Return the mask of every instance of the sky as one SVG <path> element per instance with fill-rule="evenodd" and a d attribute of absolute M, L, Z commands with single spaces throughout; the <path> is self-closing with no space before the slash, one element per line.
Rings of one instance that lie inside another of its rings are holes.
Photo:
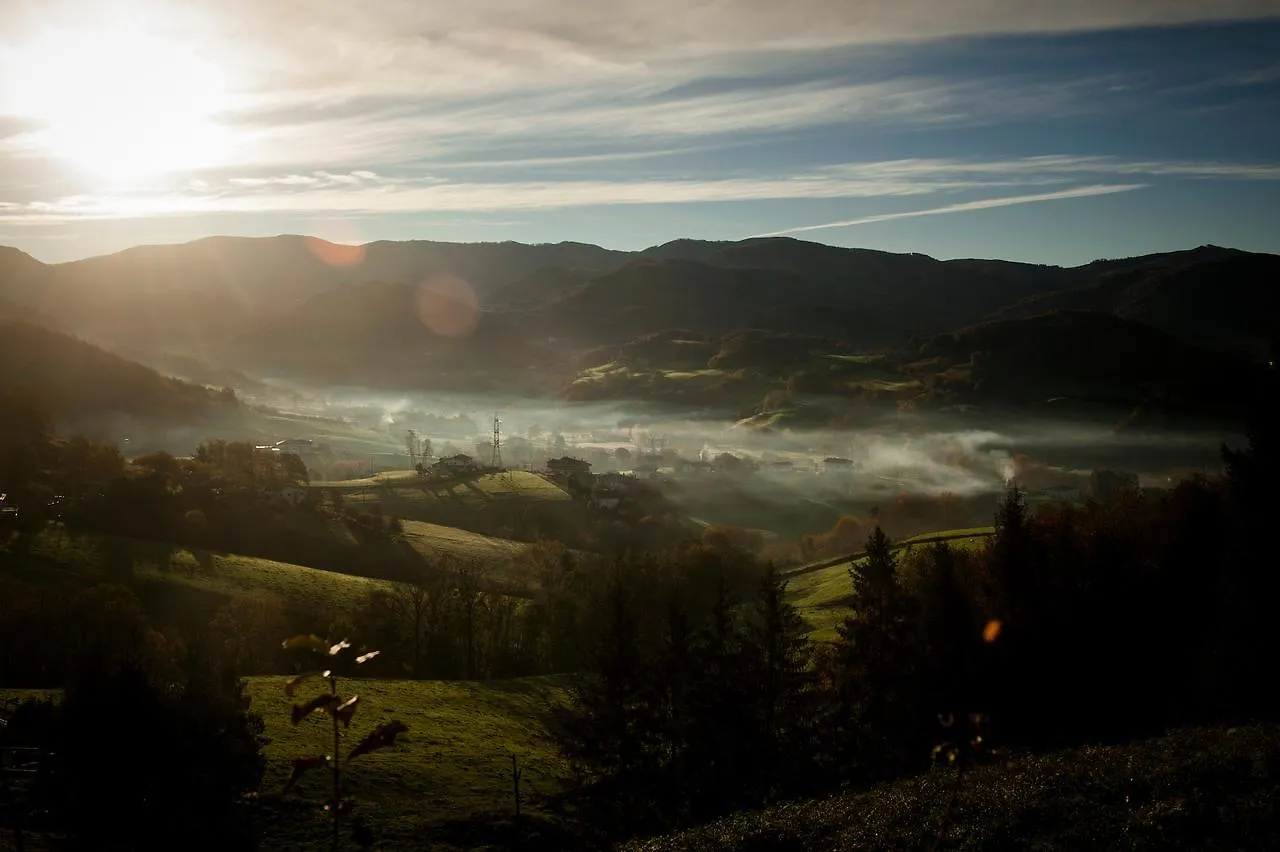
<path fill-rule="evenodd" d="M 730 239 L 779 234 L 844 246 L 1069 265 L 1208 244 L 1280 253 L 1280 0 L 664 0 L 619 4 L 585 0 L 379 0 L 253 0 L 0 0 L 0 241 L 50 262 L 216 234 L 305 233 L 343 242 L 402 239 L 592 243 L 631 250 L 679 238 Z"/>

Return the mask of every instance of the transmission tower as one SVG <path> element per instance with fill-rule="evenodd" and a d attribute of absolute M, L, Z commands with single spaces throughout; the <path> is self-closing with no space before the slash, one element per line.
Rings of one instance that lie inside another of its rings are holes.
<path fill-rule="evenodd" d="M 501 445 L 500 420 L 496 412 L 493 419 L 493 433 L 492 444 L 491 467 L 499 470 L 502 466 Z"/>

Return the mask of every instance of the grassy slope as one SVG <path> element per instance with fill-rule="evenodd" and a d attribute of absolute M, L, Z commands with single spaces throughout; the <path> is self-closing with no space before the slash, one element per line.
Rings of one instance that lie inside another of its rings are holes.
<path fill-rule="evenodd" d="M 794 569 L 787 574 L 790 603 L 795 605 L 810 628 L 809 638 L 815 641 L 830 641 L 836 639 L 836 627 L 848 614 L 848 600 L 851 593 L 851 584 L 848 571 L 861 557 L 854 553 L 853 558 L 843 557 L 836 561 L 828 560 Z M 924 533 L 895 543 L 897 549 L 944 540 L 954 547 L 978 547 L 993 531 L 992 526 Z"/>
<path fill-rule="evenodd" d="M 387 581 L 353 576 L 259 558 L 230 554 L 212 554 L 212 571 L 201 568 L 189 552 L 180 549 L 171 554 L 173 569 L 161 572 L 153 560 L 167 549 L 154 543 L 137 542 L 135 552 L 138 558 L 134 573 L 135 580 L 164 587 L 184 587 L 227 597 L 265 595 L 305 607 L 308 611 L 349 610 L 360 604 L 373 588 L 391 588 Z M 60 527 L 49 527 L 30 544 L 27 552 L 44 564 L 90 577 L 101 571 L 98 543 L 104 536 L 89 534 L 70 536 Z"/>
<path fill-rule="evenodd" d="M 1012 760 L 1008 765 L 984 767 L 967 774 L 943 843 L 934 847 L 954 775 L 940 770 L 855 793 L 780 805 L 763 811 L 741 813 L 687 832 L 631 845 L 633 852 L 694 849 L 722 852 L 780 850 L 948 850 L 1077 849 L 1184 850 L 1277 848 L 1280 843 L 1280 726 L 1272 725 L 1184 730 L 1122 746 L 1088 747 Z"/>
<path fill-rule="evenodd" d="M 381 722 L 399 718 L 410 728 L 395 747 L 357 759 L 346 779 L 347 790 L 381 842 L 398 849 L 442 830 L 446 823 L 468 821 L 489 815 L 498 820 L 511 815 L 510 756 L 516 755 L 523 770 L 522 791 L 525 796 L 553 793 L 564 769 L 540 722 L 543 714 L 565 698 L 563 678 L 530 678 L 486 683 L 349 680 L 339 685 L 345 695 L 358 694 L 362 702 L 343 749 L 348 750 L 362 734 Z M 329 780 L 323 772 L 306 778 L 284 800 L 274 796 L 287 778 L 294 758 L 331 750 L 328 729 L 321 717 L 308 718 L 295 728 L 289 721 L 290 700 L 283 693 L 284 677 L 262 677 L 249 680 L 253 707 L 267 722 L 268 764 L 261 789 L 275 817 L 264 821 L 264 849 L 317 848 L 326 838 L 321 809 Z M 538 807 L 525 797 L 523 811 L 536 814 Z"/>
<path fill-rule="evenodd" d="M 389 471 L 361 479 L 337 481 L 314 481 L 310 487 L 342 491 L 347 499 L 360 499 L 362 491 L 372 500 L 384 497 L 405 500 L 438 500 L 450 497 L 480 500 L 514 498 L 560 501 L 571 499 L 566 492 L 540 475 L 529 471 L 511 471 L 500 473 L 466 475 L 448 479 L 439 479 L 419 476 L 415 471 Z"/>

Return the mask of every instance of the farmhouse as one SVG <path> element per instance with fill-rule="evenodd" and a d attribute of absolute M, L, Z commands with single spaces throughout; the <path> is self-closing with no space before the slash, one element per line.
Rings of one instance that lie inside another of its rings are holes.
<path fill-rule="evenodd" d="M 547 471 L 552 475 L 557 477 L 570 478 L 586 475 L 590 472 L 591 464 L 586 461 L 566 456 L 548 460 L 546 464 Z"/>
<path fill-rule="evenodd" d="M 474 458 L 462 453 L 439 459 L 431 467 L 432 471 L 438 473 L 447 473 L 452 474 L 471 471 L 476 467 Z"/>

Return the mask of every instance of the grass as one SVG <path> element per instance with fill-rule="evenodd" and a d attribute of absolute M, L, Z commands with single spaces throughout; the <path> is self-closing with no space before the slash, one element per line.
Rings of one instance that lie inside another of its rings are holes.
<path fill-rule="evenodd" d="M 635 852 L 699 849 L 707 852 L 881 850 L 1129 849 L 1143 850 L 1264 849 L 1280 845 L 1280 726 L 1269 724 L 1184 730 L 1119 746 L 1088 746 L 1036 756 L 1016 756 L 1006 764 L 981 767 L 967 774 L 941 842 L 936 845 L 954 778 L 952 771 L 937 770 L 866 790 L 735 814 L 680 834 L 637 842 L 625 848 Z"/>
<path fill-rule="evenodd" d="M 510 773 L 513 753 L 524 773 L 521 783 L 524 813 L 539 814 L 536 797 L 553 793 L 565 769 L 547 736 L 541 719 L 550 708 L 566 698 L 564 678 L 546 677 L 482 683 L 374 680 L 340 680 L 341 693 L 360 696 L 360 705 L 343 750 L 349 749 L 363 733 L 382 722 L 397 718 L 410 728 L 395 746 L 354 761 L 344 783 L 358 813 L 368 818 L 377 839 L 392 848 L 424 848 L 428 837 L 440 838 L 449 824 L 510 818 L 513 807 Z M 331 751 L 330 730 L 320 717 L 308 718 L 295 727 L 289 721 L 290 700 L 284 694 L 285 677 L 257 677 L 248 681 L 254 709 L 266 720 L 268 766 L 261 786 L 264 799 L 282 788 L 295 758 Z M 268 803 L 277 814 L 265 826 L 264 849 L 319 848 L 326 836 L 322 805 L 326 797 L 328 777 L 321 773 L 303 780 L 295 793 Z M 312 694 L 304 688 L 299 697 Z"/>
<path fill-rule="evenodd" d="M 199 567 L 189 554 L 183 552 L 176 555 L 174 568 L 167 573 L 148 567 L 135 570 L 135 578 L 186 586 L 230 597 L 245 596 L 270 596 L 309 612 L 349 612 L 362 604 L 374 589 L 391 589 L 394 585 L 387 581 L 344 574 L 264 559 L 231 554 L 213 555 L 211 571 Z"/>
<path fill-rule="evenodd" d="M 134 582 L 161 587 L 182 587 L 229 597 L 266 595 L 311 612 L 348 611 L 362 603 L 374 588 L 392 588 L 388 581 L 349 575 L 265 559 L 233 554 L 211 554 L 209 562 L 205 567 L 188 551 L 150 542 L 132 540 L 135 555 Z M 62 527 L 50 526 L 29 543 L 27 553 L 41 562 L 73 574 L 93 576 L 102 572 L 101 547 L 107 536 L 83 533 L 71 537 Z M 167 556 L 172 567 L 167 571 L 160 571 L 157 562 Z"/>
<path fill-rule="evenodd" d="M 360 504 L 379 502 L 385 504 L 412 503 L 456 505 L 460 502 L 482 503 L 496 500 L 517 499 L 540 501 L 564 502 L 572 499 L 564 490 L 536 472 L 514 470 L 498 473 L 479 473 L 443 479 L 419 476 L 415 471 L 393 471 L 362 479 L 311 483 L 312 488 L 341 491 L 346 502 Z"/>
<path fill-rule="evenodd" d="M 538 797 L 554 794 L 565 769 L 541 721 L 549 709 L 566 699 L 567 680 L 562 677 L 540 677 L 486 683 L 343 679 L 338 685 L 344 696 L 359 695 L 360 705 L 349 732 L 344 732 L 343 755 L 367 732 L 380 723 L 399 718 L 409 729 L 394 746 L 354 760 L 343 782 L 357 813 L 367 819 L 380 848 L 471 848 L 488 827 L 512 815 L 511 756 L 516 755 L 521 769 L 522 813 L 539 817 Z M 329 776 L 322 770 L 305 777 L 288 796 L 279 796 L 295 758 L 332 752 L 331 730 L 321 716 L 310 717 L 295 726 L 290 723 L 291 700 L 284 695 L 285 677 L 268 676 L 247 679 L 252 711 L 261 715 L 266 725 L 267 763 L 260 789 L 262 850 L 327 849 L 327 824 L 322 807 L 328 795 Z M 0 700 L 57 697 L 58 691 L 0 689 Z M 304 701 L 324 685 L 318 681 L 309 689 L 305 685 L 294 700 Z"/>
<path fill-rule="evenodd" d="M 508 560 L 526 544 L 517 541 L 488 536 L 452 527 L 417 521 L 403 521 L 404 536 L 415 550 L 428 557 L 451 556 L 467 560 L 492 562 Z"/>

